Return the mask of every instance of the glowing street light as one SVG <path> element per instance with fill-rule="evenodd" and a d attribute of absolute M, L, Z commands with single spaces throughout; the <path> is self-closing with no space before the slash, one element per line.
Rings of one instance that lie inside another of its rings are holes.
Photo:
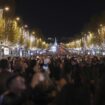
<path fill-rule="evenodd" d="M 19 21 L 20 21 L 20 17 L 17 17 L 16 20 Z"/>
<path fill-rule="evenodd" d="M 8 12 L 10 9 L 8 6 L 3 9 Z"/>
<path fill-rule="evenodd" d="M 33 30 L 32 34 L 35 35 L 35 32 Z"/>
<path fill-rule="evenodd" d="M 23 26 L 26 28 L 28 28 L 28 25 Z"/>
<path fill-rule="evenodd" d="M 100 24 L 100 28 L 101 27 L 104 25 Z"/>

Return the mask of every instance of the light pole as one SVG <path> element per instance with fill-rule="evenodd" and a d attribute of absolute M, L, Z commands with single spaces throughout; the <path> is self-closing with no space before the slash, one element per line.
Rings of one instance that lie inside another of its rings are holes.
<path fill-rule="evenodd" d="M 20 18 L 18 15 L 15 19 L 16 22 L 18 27 L 18 31 L 19 31 L 18 35 L 21 35 L 21 28 L 22 28 L 20 24 L 21 19 Z M 20 48 L 21 50 L 20 43 L 19 44 L 20 40 L 17 41 L 16 49 L 15 52 L 16 50 L 16 55 L 20 55 L 19 56 L 21 55 L 21 51 Z"/>
<path fill-rule="evenodd" d="M 7 36 L 8 32 L 7 34 L 8 29 L 7 31 L 8 27 L 8 21 L 9 23 L 8 18 L 8 16 L 7 15 L 10 10 L 10 7 L 6 6 L 4 9 L 4 15 L 5 27 L 5 44 L 7 44 L 8 38 L 8 34 Z"/>

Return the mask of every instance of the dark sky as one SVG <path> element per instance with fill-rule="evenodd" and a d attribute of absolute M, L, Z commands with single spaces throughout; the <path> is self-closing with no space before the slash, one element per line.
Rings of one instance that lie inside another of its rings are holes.
<path fill-rule="evenodd" d="M 30 28 L 37 27 L 41 29 L 45 37 L 55 36 L 55 34 L 58 38 L 63 37 L 73 37 L 75 34 L 80 32 L 85 24 L 88 23 L 89 19 L 94 15 L 99 13 L 105 10 L 105 4 L 104 0 L 17 0 L 16 7 L 16 13 L 22 17 L 25 23 L 29 24 Z"/>

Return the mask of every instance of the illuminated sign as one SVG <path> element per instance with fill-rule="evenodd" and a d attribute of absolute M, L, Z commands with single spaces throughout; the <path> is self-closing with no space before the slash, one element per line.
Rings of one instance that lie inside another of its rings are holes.
<path fill-rule="evenodd" d="M 4 55 L 9 55 L 9 48 L 4 48 Z"/>

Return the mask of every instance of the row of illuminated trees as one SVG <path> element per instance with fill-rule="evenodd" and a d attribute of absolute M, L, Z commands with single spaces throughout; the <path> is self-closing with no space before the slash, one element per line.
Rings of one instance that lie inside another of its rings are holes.
<path fill-rule="evenodd" d="M 76 38 L 75 38 L 68 43 L 66 45 L 67 48 L 78 48 L 91 49 L 95 48 L 100 49 L 105 49 L 105 23 L 104 25 L 105 22 L 103 21 L 102 20 L 103 17 L 102 17 L 100 18 L 99 19 L 99 20 L 93 22 L 92 21 L 90 25 L 89 23 L 89 26 L 85 28 L 81 34 L 76 36 Z M 104 16 L 105 18 L 105 15 Z M 102 23 L 104 24 L 101 24 Z"/>
<path fill-rule="evenodd" d="M 6 8 L 2 9 L 3 11 L 3 15 L 1 19 L 0 17 L 0 41 L 1 45 L 4 45 L 10 47 L 22 47 L 28 49 L 33 49 L 37 48 L 44 49 L 48 47 L 48 44 L 45 42 L 43 37 L 42 36 L 41 34 L 40 36 L 40 32 L 36 30 L 32 31 L 31 32 L 28 28 L 28 25 L 23 25 L 20 18 L 19 17 L 15 18 L 11 18 L 9 15 L 9 11 L 11 11 L 9 7 L 4 7 Z"/>

